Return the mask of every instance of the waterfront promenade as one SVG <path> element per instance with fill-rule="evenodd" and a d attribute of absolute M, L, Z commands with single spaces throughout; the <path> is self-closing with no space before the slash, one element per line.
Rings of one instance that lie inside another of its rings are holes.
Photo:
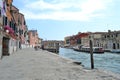
<path fill-rule="evenodd" d="M 35 50 L 31 48 L 26 48 L 28 49 L 23 49 L 16 52 L 9 56 L 3 57 L 3 58 L 0 62 L 0 80 L 120 80 L 120 78 L 118 74 L 108 73 L 104 71 L 96 70 L 98 69 L 90 70 L 84 69 L 82 66 L 74 64 L 73 62 L 75 62 L 72 60 L 63 58 L 53 53 L 41 50 L 35 51 Z"/>

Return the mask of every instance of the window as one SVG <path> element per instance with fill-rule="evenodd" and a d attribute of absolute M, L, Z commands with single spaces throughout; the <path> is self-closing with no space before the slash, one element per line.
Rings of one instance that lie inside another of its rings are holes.
<path fill-rule="evenodd" d="M 81 44 L 81 39 L 78 39 L 77 42 L 79 44 Z"/>
<path fill-rule="evenodd" d="M 22 35 L 23 34 L 23 30 L 19 30 L 19 34 Z"/>
<path fill-rule="evenodd" d="M 10 20 L 9 24 L 11 28 L 12 25 L 12 22 Z"/>
<path fill-rule="evenodd" d="M 26 37 L 26 34 L 24 32 L 24 37 Z"/>
<path fill-rule="evenodd" d="M 7 25 L 7 17 L 3 16 L 3 24 L 4 26 Z"/>
<path fill-rule="evenodd" d="M 0 18 L 2 13 L 1 12 L 1 6 L 0 9 Z"/>
<path fill-rule="evenodd" d="M 33 30 L 32 36 L 36 37 L 35 36 L 35 32 Z"/>
<path fill-rule="evenodd" d="M 15 27 L 15 23 L 14 22 L 13 30 L 15 31 L 16 25 Z"/>
<path fill-rule="evenodd" d="M 106 38 L 106 34 L 104 37 Z"/>
<path fill-rule="evenodd" d="M 24 25 L 26 25 L 26 22 L 24 20 Z"/>
<path fill-rule="evenodd" d="M 5 25 L 7 25 L 7 17 L 5 17 Z"/>
<path fill-rule="evenodd" d="M 118 37 L 118 34 L 116 34 L 116 37 Z"/>
<path fill-rule="evenodd" d="M 107 35 L 107 38 L 111 37 L 109 36 L 111 35 Z"/>
<path fill-rule="evenodd" d="M 9 6 L 8 2 L 7 5 L 8 6 Z"/>
<path fill-rule="evenodd" d="M 117 49 L 119 49 L 120 47 L 118 42 L 117 45 Z"/>
<path fill-rule="evenodd" d="M 113 38 L 113 35 L 110 36 Z"/>

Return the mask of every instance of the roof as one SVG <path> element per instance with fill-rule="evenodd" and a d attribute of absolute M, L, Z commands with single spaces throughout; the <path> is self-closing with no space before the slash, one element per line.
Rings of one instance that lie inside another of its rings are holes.
<path fill-rule="evenodd" d="M 37 32 L 37 30 L 30 30 L 27 32 Z"/>

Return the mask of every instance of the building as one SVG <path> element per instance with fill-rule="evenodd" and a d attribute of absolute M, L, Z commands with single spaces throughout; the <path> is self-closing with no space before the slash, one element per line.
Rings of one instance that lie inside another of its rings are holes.
<path fill-rule="evenodd" d="M 83 33 L 79 32 L 78 34 L 68 37 L 65 37 L 65 44 L 71 46 L 72 47 L 78 45 L 88 45 L 89 39 L 89 33 Z"/>
<path fill-rule="evenodd" d="M 3 32 L 2 47 L 2 56 L 5 55 L 9 55 L 14 51 L 14 47 L 13 49 L 15 43 L 14 40 L 15 40 L 14 29 L 14 25 L 11 25 L 11 23 L 13 20 L 11 13 L 12 0 L 3 0 L 3 4 L 1 5 L 3 5 L 2 10 L 2 23 L 4 31 Z"/>
<path fill-rule="evenodd" d="M 103 35 L 102 39 L 104 42 L 104 48 L 107 50 L 116 49 L 120 49 L 120 31 L 112 31 L 108 30 L 108 32 L 104 34 Z"/>
<path fill-rule="evenodd" d="M 104 48 L 105 41 L 101 38 L 103 38 L 103 34 L 107 33 L 105 32 L 93 32 L 95 33 L 91 33 L 91 35 L 90 35 L 93 42 L 93 46 L 96 47 L 100 47 Z"/>
<path fill-rule="evenodd" d="M 28 31 L 29 41 L 29 46 L 32 47 L 40 45 L 39 44 L 38 35 L 37 30 L 30 30 Z"/>
<path fill-rule="evenodd" d="M 44 50 L 47 50 L 51 52 L 55 52 L 58 53 L 59 51 L 59 41 L 53 40 L 46 40 L 48 41 L 43 41 L 43 44 Z"/>
<path fill-rule="evenodd" d="M 77 41 L 76 37 L 77 39 L 76 35 L 74 35 L 70 37 L 70 45 L 73 46 L 77 45 Z"/>
<path fill-rule="evenodd" d="M 90 38 L 89 40 L 90 33 L 88 32 L 86 33 L 81 33 L 80 35 L 81 41 L 81 45 L 85 46 L 89 46 L 89 42 Z"/>
<path fill-rule="evenodd" d="M 22 13 L 19 13 L 19 20 L 18 18 L 19 26 L 19 35 L 20 43 L 19 43 L 22 48 L 25 48 L 26 44 L 25 45 L 26 41 L 26 39 L 27 35 L 26 37 L 28 30 L 24 16 Z"/>
<path fill-rule="evenodd" d="M 64 38 L 64 44 L 65 42 L 64 46 L 66 47 L 70 46 L 70 40 L 71 36 L 68 36 Z"/>
<path fill-rule="evenodd" d="M 24 15 L 20 13 L 19 14 L 19 9 L 12 5 L 13 0 L 0 0 L 0 50 L 1 48 L 0 52 L 1 50 L 0 54 L 1 58 L 3 56 L 12 54 L 13 52 L 19 50 L 17 49 L 23 48 L 26 41 L 25 40 L 27 34 L 27 30 L 28 30 L 26 25 Z"/>
<path fill-rule="evenodd" d="M 69 44 L 69 46 L 81 45 L 85 46 L 89 46 L 89 41 L 92 40 L 94 48 L 95 47 L 102 47 L 104 50 L 109 51 L 113 49 L 120 49 L 120 31 L 112 31 L 108 30 L 108 32 L 92 32 L 80 33 L 80 32 L 77 34 L 69 37 L 65 37 L 65 44 Z"/>
<path fill-rule="evenodd" d="M 38 46 L 41 48 L 43 44 L 43 39 L 42 38 L 38 38 Z"/>
<path fill-rule="evenodd" d="M 3 8 L 3 0 L 0 0 L 0 59 L 2 55 L 2 47 L 3 35 L 4 30 L 3 23 L 3 17 L 6 15 L 5 10 L 7 10 Z M 4 2 L 4 4 L 5 4 L 5 3 Z"/>

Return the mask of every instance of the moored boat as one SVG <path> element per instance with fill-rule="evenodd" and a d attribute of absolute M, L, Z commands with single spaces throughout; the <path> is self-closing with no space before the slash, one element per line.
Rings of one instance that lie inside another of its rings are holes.
<path fill-rule="evenodd" d="M 75 51 L 80 51 L 80 50 L 82 47 L 82 45 L 76 45 L 78 46 L 74 46 L 73 49 Z"/>
<path fill-rule="evenodd" d="M 75 51 L 80 51 L 79 46 L 74 46 L 73 49 Z"/>
<path fill-rule="evenodd" d="M 114 53 L 120 53 L 120 49 L 113 49 L 109 52 Z"/>
<path fill-rule="evenodd" d="M 104 51 L 102 47 L 93 47 L 93 53 L 104 53 Z M 90 47 L 82 47 L 80 50 L 80 51 L 85 52 L 90 52 Z"/>

